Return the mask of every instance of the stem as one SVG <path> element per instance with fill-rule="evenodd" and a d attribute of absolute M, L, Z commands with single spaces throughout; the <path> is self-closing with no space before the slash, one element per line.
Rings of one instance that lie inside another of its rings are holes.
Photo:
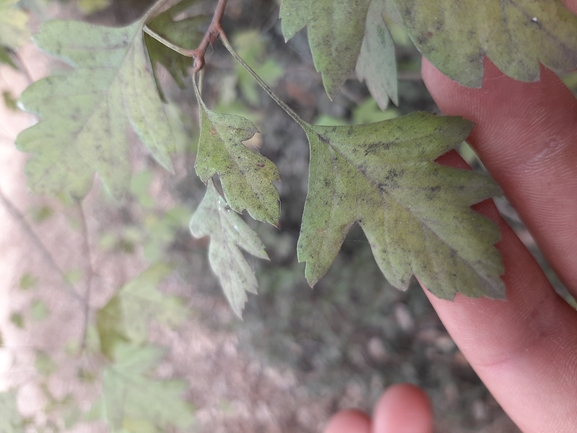
<path fill-rule="evenodd" d="M 77 200 L 76 203 L 80 219 L 80 226 L 82 238 L 82 246 L 83 256 L 85 261 L 84 266 L 85 285 L 84 308 L 84 317 L 81 341 L 81 348 L 82 352 L 86 348 L 86 344 L 89 321 L 92 284 L 94 273 L 92 266 L 92 261 L 88 233 L 88 229 L 86 215 L 83 208 L 81 200 Z"/>
<path fill-rule="evenodd" d="M 307 130 L 309 125 L 292 110 L 285 102 L 281 100 L 250 66 L 238 55 L 230 43 L 222 28 L 220 30 L 220 37 L 222 42 L 225 47 L 234 58 L 253 77 L 260 86 L 288 115 L 304 129 Z"/>
<path fill-rule="evenodd" d="M 24 216 L 8 198 L 0 190 L 0 201 L 15 220 L 17 220 L 34 245 L 37 247 L 44 259 L 48 264 L 61 278 L 65 285 L 64 287 L 58 286 L 58 288 L 64 291 L 82 304 L 84 299 L 75 291 L 73 287 L 68 281 L 63 271 L 57 264 L 52 256 L 26 220 Z"/>
<path fill-rule="evenodd" d="M 155 32 L 146 25 L 143 27 L 144 32 L 174 51 L 186 57 L 190 57 L 195 59 L 193 73 L 198 73 L 204 67 L 205 63 L 204 56 L 209 45 L 214 44 L 219 35 L 223 34 L 222 30 L 221 23 L 228 0 L 218 0 L 211 22 L 205 34 L 198 47 L 192 50 L 182 48 L 174 44 Z M 147 14 L 145 20 L 151 15 L 154 10 L 167 0 L 159 0 Z"/>
<path fill-rule="evenodd" d="M 193 57 L 194 50 L 185 49 L 174 44 L 155 32 L 146 25 L 145 25 L 143 29 L 147 34 L 172 50 L 186 57 Z"/>
<path fill-rule="evenodd" d="M 207 31 L 198 47 L 193 51 L 192 55 L 195 59 L 194 68 L 195 73 L 201 70 L 205 64 L 204 57 L 209 44 L 214 44 L 219 35 L 223 35 L 221 23 L 227 3 L 227 0 L 218 0 L 212 20 Z"/>

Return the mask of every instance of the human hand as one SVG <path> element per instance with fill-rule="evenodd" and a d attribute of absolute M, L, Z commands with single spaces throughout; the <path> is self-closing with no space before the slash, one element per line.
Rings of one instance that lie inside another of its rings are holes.
<path fill-rule="evenodd" d="M 431 94 L 444 114 L 462 116 L 477 123 L 469 140 L 492 176 L 496 179 L 524 222 L 551 266 L 572 295 L 577 298 L 577 123 L 577 100 L 552 71 L 542 68 L 540 82 L 522 83 L 505 76 L 489 61 L 485 60 L 485 75 L 482 89 L 465 88 L 441 74 L 427 61 L 423 60 L 423 78 Z M 473 299 L 458 295 L 453 302 L 441 300 L 427 292 L 430 301 L 463 354 L 503 408 L 523 432 L 577 432 L 577 312 L 556 294 L 532 256 L 500 216 L 491 202 L 485 202 L 474 207 L 498 223 L 503 237 L 497 246 L 503 256 L 508 300 Z M 432 431 L 429 410 L 423 395 L 412 401 L 396 387 L 377 404 L 372 422 L 366 415 L 351 411 L 339 414 L 329 424 L 325 433 L 428 433 Z M 383 424 L 382 420 L 404 414 L 403 406 L 408 409 L 422 408 L 421 415 L 429 418 L 429 424 L 419 424 L 419 416 L 404 417 L 405 424 Z M 463 167 L 464 162 L 453 152 L 440 159 L 443 164 Z M 577 14 L 577 0 L 565 0 L 566 6 Z M 401 388 L 407 393 L 418 393 L 414 388 Z"/>

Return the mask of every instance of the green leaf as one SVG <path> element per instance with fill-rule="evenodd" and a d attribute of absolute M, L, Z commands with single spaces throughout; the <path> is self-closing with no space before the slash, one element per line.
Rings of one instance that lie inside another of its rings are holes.
<path fill-rule="evenodd" d="M 36 354 L 35 365 L 34 363 L 36 369 L 39 374 L 47 377 L 51 375 L 56 371 L 57 371 L 58 367 L 46 352 L 38 351 Z"/>
<path fill-rule="evenodd" d="M 179 381 L 157 380 L 149 377 L 149 372 L 157 366 L 164 356 L 164 350 L 154 346 L 139 347 L 123 345 L 115 349 L 115 362 L 104 370 L 102 396 L 95 404 L 92 412 L 107 422 L 112 431 L 122 431 L 140 433 L 144 431 L 169 431 L 171 426 L 183 429 L 190 427 L 194 420 L 192 407 L 184 400 L 182 395 L 186 388 L 186 383 Z"/>
<path fill-rule="evenodd" d="M 169 152 L 173 150 L 173 136 L 167 115 L 158 94 L 143 42 L 143 27 L 146 16 L 128 27 L 110 28 L 72 21 L 53 21 L 43 24 L 35 40 L 38 46 L 51 55 L 73 65 L 76 69 L 70 73 L 48 77 L 36 82 L 26 89 L 20 99 L 26 110 L 40 115 L 42 121 L 18 135 L 17 144 L 21 150 L 35 154 L 26 167 L 30 187 L 38 193 L 55 194 L 66 192 L 75 197 L 83 197 L 90 188 L 96 171 L 114 196 L 121 196 L 129 186 L 131 169 L 129 154 L 127 129 L 129 125 L 161 164 L 168 169 L 172 168 Z"/>
<path fill-rule="evenodd" d="M 390 0 L 391 14 L 400 16 L 416 48 L 442 72 L 462 84 L 472 87 L 481 87 L 483 74 L 483 58 L 486 54 L 500 70 L 511 77 L 523 81 L 534 81 L 539 79 L 540 63 L 553 70 L 569 70 L 577 67 L 577 18 L 563 4 L 562 0 L 512 0 L 505 2 L 498 0 L 464 0 L 456 2 L 452 0 Z"/>
<path fill-rule="evenodd" d="M 5 433 L 24 433 L 24 427 L 22 419 L 18 411 L 15 391 L 0 392 L 0 432 Z"/>
<path fill-rule="evenodd" d="M 39 281 L 37 277 L 29 272 L 25 272 L 27 273 L 23 274 L 19 281 L 18 286 L 20 289 L 26 291 L 37 287 Z"/>
<path fill-rule="evenodd" d="M 24 329 L 25 325 L 24 321 L 24 317 L 22 313 L 20 312 L 12 312 L 10 316 L 10 321 L 13 325 L 19 329 Z"/>
<path fill-rule="evenodd" d="M 37 321 L 41 321 L 46 319 L 50 315 L 50 311 L 45 302 L 39 299 L 32 301 L 31 310 L 31 316 L 32 320 Z"/>
<path fill-rule="evenodd" d="M 102 309 L 98 310 L 96 314 L 96 327 L 99 335 L 102 353 L 110 358 L 116 346 L 119 342 L 129 341 L 140 345 L 148 340 L 148 330 L 151 322 L 155 321 L 170 326 L 176 326 L 183 322 L 188 315 L 187 310 L 180 299 L 175 296 L 164 293 L 158 290 L 159 283 L 168 276 L 172 271 L 170 267 L 163 263 L 159 263 L 152 266 L 121 288 Z"/>
<path fill-rule="evenodd" d="M 199 15 L 176 20 L 177 17 L 200 0 L 184 0 L 161 13 L 147 24 L 150 29 L 163 38 L 178 47 L 191 50 L 196 48 L 202 40 L 204 33 L 200 31 L 199 27 L 207 23 L 208 17 L 204 15 Z M 152 64 L 162 64 L 181 88 L 185 87 L 185 81 L 189 76 L 189 70 L 193 65 L 193 57 L 187 57 L 169 48 L 146 33 L 144 38 Z M 159 91 L 163 99 L 166 100 L 159 81 L 158 74 L 155 67 L 154 76 Z"/>
<path fill-rule="evenodd" d="M 325 89 L 330 99 L 334 98 L 350 74 L 355 68 L 365 33 L 365 24 L 370 0 L 283 0 L 281 5 L 280 14 L 282 21 L 282 29 L 285 39 L 289 40 L 303 27 L 308 26 L 308 36 L 314 63 L 316 70 L 321 72 Z"/>
<path fill-rule="evenodd" d="M 393 39 L 383 19 L 384 5 L 384 0 L 373 0 L 369 7 L 366 21 L 365 34 L 356 66 L 356 73 L 360 81 L 365 80 L 369 91 L 383 111 L 387 108 L 389 97 L 398 106 L 397 71 L 395 52 Z"/>
<path fill-rule="evenodd" d="M 209 248 L 209 261 L 212 269 L 218 278 L 231 307 L 238 317 L 242 317 L 242 311 L 247 300 L 246 292 L 257 294 L 257 281 L 253 271 L 238 247 L 259 258 L 268 260 L 268 256 L 264 250 L 264 246 L 256 234 L 242 219 L 239 215 L 230 210 L 226 202 L 218 193 L 213 184 L 209 182 L 205 197 L 193 216 L 190 223 L 190 229 L 193 236 L 199 238 L 210 235 L 211 240 Z"/>
<path fill-rule="evenodd" d="M 19 0 L 0 0 L 0 46 L 6 47 L 10 49 L 15 50 L 30 40 L 30 32 L 28 28 L 28 15 L 14 6 Z"/>
<path fill-rule="evenodd" d="M 473 172 L 446 167 L 432 162 L 439 156 L 457 145 L 468 136 L 473 124 L 460 118 L 440 117 L 423 113 L 416 113 L 400 118 L 366 125 L 327 127 L 309 125 L 305 128 L 311 148 L 309 186 L 298 245 L 298 260 L 306 263 L 306 278 L 313 286 L 328 270 L 335 258 L 350 227 L 356 222 L 362 227 L 371 246 L 375 259 L 386 278 L 396 287 L 406 289 L 413 274 L 437 297 L 451 299 L 457 291 L 469 296 L 504 297 L 504 285 L 500 278 L 503 271 L 500 255 L 494 247 L 500 236 L 497 225 L 470 209 L 471 205 L 499 193 L 499 188 L 490 178 Z"/>
<path fill-rule="evenodd" d="M 197 95 L 200 106 L 200 134 L 197 157 L 195 165 L 197 174 L 205 184 L 215 174 L 219 175 L 225 197 L 230 207 L 240 213 L 245 209 L 255 219 L 277 225 L 280 214 L 279 194 L 273 182 L 280 179 L 278 169 L 272 162 L 255 151 L 246 147 L 243 142 L 252 138 L 258 131 L 255 125 L 245 118 L 238 116 L 213 112 L 204 105 L 201 98 Z"/>

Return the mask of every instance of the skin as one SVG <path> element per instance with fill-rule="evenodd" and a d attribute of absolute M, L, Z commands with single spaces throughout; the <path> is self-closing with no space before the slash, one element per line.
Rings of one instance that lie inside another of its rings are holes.
<path fill-rule="evenodd" d="M 577 100 L 552 71 L 542 68 L 540 82 L 523 83 L 504 76 L 489 60 L 485 60 L 485 75 L 482 89 L 466 88 L 444 76 L 424 59 L 421 73 L 429 91 L 444 114 L 462 116 L 477 123 L 469 140 L 493 177 L 498 181 L 507 197 L 516 209 L 550 264 L 572 295 L 577 297 L 577 161 Z M 492 202 L 484 202 L 474 208 L 499 223 L 503 237 L 497 246 L 503 256 L 506 271 L 503 278 L 507 287 L 507 300 L 471 299 L 458 295 L 453 302 L 438 299 L 426 291 L 431 303 L 463 354 L 512 420 L 526 433 L 568 433 L 577 431 L 577 312 L 557 296 L 531 255 L 509 227 L 499 216 Z M 409 385 L 397 385 L 388 389 L 375 408 L 372 418 L 357 411 L 347 411 L 337 414 L 326 427 L 325 433 L 432 433 L 432 414 L 428 400 L 423 391 Z M 441 158 L 440 163 L 465 168 L 465 164 L 454 152 Z M 577 0 L 566 0 L 565 5 L 577 14 Z"/>

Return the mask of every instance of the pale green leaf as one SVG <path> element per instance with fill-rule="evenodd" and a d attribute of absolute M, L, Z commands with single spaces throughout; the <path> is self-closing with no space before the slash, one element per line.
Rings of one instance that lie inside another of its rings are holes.
<path fill-rule="evenodd" d="M 246 147 L 243 142 L 252 138 L 259 130 L 248 120 L 240 116 L 218 113 L 209 110 L 200 99 L 200 133 L 197 158 L 195 165 L 196 171 L 201 180 L 206 183 L 215 174 L 219 175 L 225 197 L 230 207 L 239 213 L 246 209 L 254 219 L 277 225 L 280 214 L 279 194 L 272 181 L 279 180 L 279 173 L 277 167 L 272 162 L 255 151 Z"/>
<path fill-rule="evenodd" d="M 19 0 L 0 0 L 0 47 L 3 46 L 14 50 L 20 47 L 30 40 L 30 32 L 28 28 L 28 15 L 14 6 Z"/>
<path fill-rule="evenodd" d="M 386 109 L 389 98 L 398 106 L 397 71 L 395 52 L 393 39 L 383 19 L 384 5 L 384 0 L 373 0 L 369 7 L 366 23 L 365 34 L 356 66 L 356 73 L 360 81 L 365 80 L 369 91 L 382 110 Z"/>
<path fill-rule="evenodd" d="M 141 344 L 148 340 L 148 331 L 150 324 L 154 321 L 170 326 L 177 326 L 185 320 L 188 314 L 186 309 L 181 300 L 175 296 L 158 291 L 159 283 L 171 273 L 171 268 L 163 263 L 159 263 L 152 266 L 121 288 L 102 309 L 98 310 L 96 314 L 96 326 L 100 340 L 101 350 L 106 356 L 111 357 L 115 347 L 119 342 L 128 341 Z"/>
<path fill-rule="evenodd" d="M 0 393 L 0 432 L 5 433 L 24 433 L 24 427 L 22 419 L 18 411 L 16 399 L 16 391 L 8 391 Z"/>
<path fill-rule="evenodd" d="M 212 269 L 218 278 L 225 294 L 234 312 L 240 317 L 247 299 L 246 292 L 257 293 L 258 284 L 253 271 L 247 262 L 239 248 L 243 248 L 247 252 L 261 259 L 268 259 L 264 246 L 254 231 L 244 222 L 240 216 L 230 209 L 226 202 L 218 193 L 213 184 L 209 181 L 206 194 L 201 204 L 193 216 L 190 223 L 190 229 L 193 236 L 199 238 L 210 235 L 209 260 Z"/>
<path fill-rule="evenodd" d="M 192 407 L 182 398 L 187 385 L 183 382 L 172 380 L 157 380 L 150 377 L 149 372 L 156 367 L 164 356 L 164 350 L 154 346 L 141 347 L 122 345 L 115 348 L 115 362 L 104 370 L 102 396 L 94 405 L 89 418 L 102 418 L 113 431 L 122 431 L 138 433 L 143 432 L 142 427 L 156 427 L 153 431 L 168 431 L 171 426 L 184 429 L 190 427 L 194 420 Z"/>
<path fill-rule="evenodd" d="M 490 178 L 473 172 L 446 167 L 433 162 L 436 158 L 454 147 L 467 137 L 472 127 L 471 122 L 458 118 L 442 117 L 421 113 L 416 113 L 402 118 L 364 125 L 328 127 L 306 126 L 311 152 L 309 187 L 298 246 L 298 261 L 307 261 L 306 278 L 312 286 L 329 270 L 350 227 L 356 222 L 363 228 L 377 263 L 390 283 L 401 289 L 406 288 L 413 274 L 437 297 L 452 299 L 457 291 L 469 296 L 504 297 L 504 286 L 500 276 L 503 272 L 501 258 L 494 246 L 500 236 L 497 225 L 470 209 L 471 205 L 499 193 L 499 188 Z"/>
<path fill-rule="evenodd" d="M 208 22 L 208 16 L 200 15 L 182 18 L 180 15 L 200 0 L 183 0 L 158 15 L 146 25 L 156 34 L 178 47 L 191 50 L 196 48 L 205 34 L 198 29 Z M 147 34 L 144 38 L 152 64 L 162 64 L 181 88 L 185 88 L 185 81 L 189 76 L 189 70 L 193 65 L 193 58 L 181 55 Z M 165 100 L 155 67 L 154 76 L 160 93 Z"/>
<path fill-rule="evenodd" d="M 129 186 L 131 171 L 127 132 L 129 125 L 161 164 L 170 170 L 172 166 L 169 153 L 173 148 L 173 136 L 167 115 L 158 94 L 143 41 L 143 28 L 145 17 L 129 26 L 120 28 L 110 28 L 72 21 L 52 21 L 42 25 L 40 32 L 35 38 L 37 45 L 46 52 L 73 65 L 75 70 L 67 74 L 51 76 L 34 83 L 23 93 L 21 101 L 26 110 L 40 115 L 40 122 L 24 131 L 17 137 L 17 144 L 21 150 L 35 154 L 26 166 L 30 187 L 36 192 L 52 194 L 66 192 L 75 197 L 83 197 L 90 189 L 95 171 L 100 175 L 108 189 L 116 196 L 122 195 Z"/>
<path fill-rule="evenodd" d="M 50 314 L 50 310 L 46 304 L 43 300 L 37 299 L 32 302 L 31 309 L 31 318 L 35 321 L 41 321 L 46 319 Z"/>
<path fill-rule="evenodd" d="M 36 369 L 39 374 L 44 376 L 48 376 L 52 375 L 56 370 L 57 372 L 58 367 L 47 353 L 39 350 L 36 354 L 36 357 L 34 365 Z"/>
<path fill-rule="evenodd" d="M 309 42 L 316 70 L 321 72 L 325 89 L 330 99 L 335 97 L 349 75 L 355 68 L 365 33 L 365 24 L 370 0 L 282 0 L 280 15 L 283 33 L 286 40 L 291 39 L 298 31 L 307 25 Z"/>
<path fill-rule="evenodd" d="M 483 74 L 483 59 L 486 54 L 500 70 L 513 78 L 523 81 L 534 81 L 539 79 L 540 63 L 553 70 L 569 70 L 577 67 L 577 18 L 563 4 L 562 0 L 511 0 L 506 2 L 499 0 L 389 0 L 393 15 L 399 15 L 416 47 L 442 72 L 462 84 L 473 87 L 481 87 Z"/>

